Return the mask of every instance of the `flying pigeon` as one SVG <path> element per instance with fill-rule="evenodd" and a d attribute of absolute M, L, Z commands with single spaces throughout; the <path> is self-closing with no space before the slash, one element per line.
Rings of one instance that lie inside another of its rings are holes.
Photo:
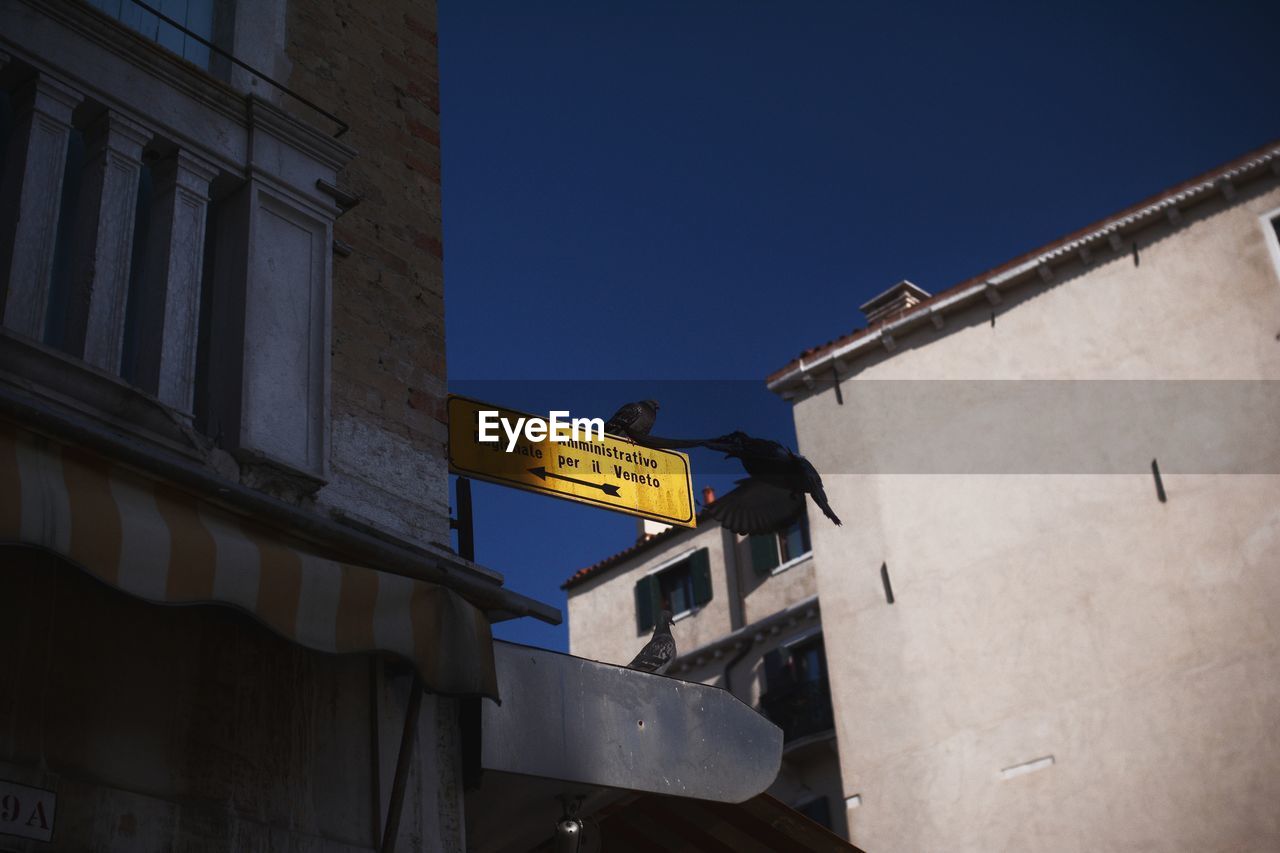
<path fill-rule="evenodd" d="M 701 442 L 704 447 L 725 453 L 726 458 L 737 458 L 750 476 L 731 492 L 707 507 L 707 513 L 735 533 L 746 534 L 783 529 L 798 518 L 803 509 L 803 494 L 809 494 L 830 520 L 838 526 L 842 523 L 829 505 L 819 474 L 807 459 L 775 441 L 753 438 L 739 430 L 722 437 Z"/>
<path fill-rule="evenodd" d="M 660 614 L 651 639 L 628 665 L 630 669 L 661 674 L 665 672 L 677 655 L 676 645 L 670 630 L 672 615 L 671 611 L 663 610 Z"/>
<path fill-rule="evenodd" d="M 658 402 L 651 400 L 626 403 L 617 410 L 606 423 L 604 429 L 606 433 L 626 437 L 647 435 L 655 422 L 659 407 Z"/>
<path fill-rule="evenodd" d="M 719 521 L 723 527 L 741 535 L 752 535 L 776 532 L 787 529 L 802 517 L 805 505 L 802 494 L 777 487 L 761 480 L 748 477 L 737 481 L 737 488 L 721 496 L 704 508 L 707 515 Z"/>

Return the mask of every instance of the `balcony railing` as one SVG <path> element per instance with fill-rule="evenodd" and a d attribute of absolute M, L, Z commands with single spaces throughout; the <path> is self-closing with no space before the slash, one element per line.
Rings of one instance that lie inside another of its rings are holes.
<path fill-rule="evenodd" d="M 766 716 L 784 731 L 784 744 L 809 735 L 833 730 L 834 720 L 828 680 L 824 678 L 816 681 L 809 681 L 774 689 L 762 695 L 760 701 L 761 709 Z"/>

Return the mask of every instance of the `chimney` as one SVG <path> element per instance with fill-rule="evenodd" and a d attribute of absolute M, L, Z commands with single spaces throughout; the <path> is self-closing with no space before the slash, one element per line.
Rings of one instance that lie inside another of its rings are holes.
<path fill-rule="evenodd" d="M 859 309 L 866 317 L 868 324 L 872 324 L 879 320 L 910 308 L 929 298 L 931 294 L 907 280 L 903 280 L 864 303 Z"/>
<path fill-rule="evenodd" d="M 712 504 L 716 499 L 716 495 L 714 489 L 709 486 L 705 486 L 702 491 L 702 502 L 704 506 Z"/>
<path fill-rule="evenodd" d="M 649 519 L 637 518 L 637 543 L 648 540 L 670 528 L 671 525 Z"/>

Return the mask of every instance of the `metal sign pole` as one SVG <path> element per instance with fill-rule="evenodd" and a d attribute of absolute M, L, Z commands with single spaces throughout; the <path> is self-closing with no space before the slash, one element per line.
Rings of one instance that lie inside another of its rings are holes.
<path fill-rule="evenodd" d="M 459 476 L 456 481 L 457 520 L 453 523 L 458 531 L 458 554 L 468 560 L 475 562 L 473 515 L 471 488 L 471 482 L 469 478 Z"/>

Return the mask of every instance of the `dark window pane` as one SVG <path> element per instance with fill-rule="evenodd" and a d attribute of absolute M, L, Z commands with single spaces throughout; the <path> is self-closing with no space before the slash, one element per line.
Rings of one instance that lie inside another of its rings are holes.
<path fill-rule="evenodd" d="M 802 517 L 798 522 L 779 535 L 779 541 L 782 561 L 786 562 L 797 558 L 809 552 L 810 548 L 807 517 Z"/>
<path fill-rule="evenodd" d="M 786 648 L 772 650 L 765 654 L 763 660 L 765 680 L 765 690 L 770 692 L 776 690 L 789 682 L 786 665 L 787 656 Z"/>
<path fill-rule="evenodd" d="M 657 576 L 661 593 L 662 606 L 674 614 L 678 614 L 693 609 L 695 600 L 693 593 L 690 565 L 690 561 L 685 561 L 662 572 Z"/>
<path fill-rule="evenodd" d="M 797 681 L 818 681 L 826 677 L 826 668 L 824 651 L 822 641 L 817 641 L 794 648 L 791 655 Z"/>
<path fill-rule="evenodd" d="M 136 383 L 139 324 L 144 289 L 145 263 L 153 202 L 153 181 L 151 166 L 145 162 L 140 169 L 135 211 L 135 219 L 131 257 L 130 280 L 126 303 L 125 329 L 121 365 L 121 376 L 127 381 Z"/>
<path fill-rule="evenodd" d="M 57 228 L 44 335 L 44 342 L 56 348 L 66 348 L 66 321 L 72 290 L 72 281 L 76 219 L 85 163 L 85 146 L 83 132 L 73 128 L 68 139 Z"/>
<path fill-rule="evenodd" d="M 764 660 L 765 690 L 760 699 L 761 711 L 784 731 L 784 742 L 830 730 L 834 725 L 822 638 L 817 637 L 790 647 L 783 647 L 766 654 Z"/>
<path fill-rule="evenodd" d="M 208 68 L 210 63 L 210 50 L 197 39 L 187 35 L 130 0 L 90 0 L 91 4 L 133 29 L 202 68 Z M 214 41 L 216 12 L 219 3 L 214 0 L 147 0 L 147 4 L 206 41 Z"/>
<path fill-rule="evenodd" d="M 829 829 L 831 828 L 830 809 L 828 799 L 824 797 L 796 807 L 796 810 L 811 820 Z"/>
<path fill-rule="evenodd" d="M 215 269 L 216 253 L 223 203 L 221 199 L 214 199 L 209 202 L 206 214 L 205 237 L 203 251 L 199 317 L 197 339 L 195 390 L 193 402 L 195 427 L 203 433 L 220 441 L 221 437 L 214 432 L 210 408 L 210 383 L 211 361 L 217 352 L 212 341 L 213 311 L 214 299 L 217 290 Z"/>
<path fill-rule="evenodd" d="M 693 598 L 687 565 L 664 572 L 660 577 L 663 603 L 672 613 L 679 613 L 692 609 Z"/>
<path fill-rule="evenodd" d="M 6 162 L 8 145 L 12 134 L 13 118 L 11 101 L 7 92 L 0 91 L 0 163 Z"/>

